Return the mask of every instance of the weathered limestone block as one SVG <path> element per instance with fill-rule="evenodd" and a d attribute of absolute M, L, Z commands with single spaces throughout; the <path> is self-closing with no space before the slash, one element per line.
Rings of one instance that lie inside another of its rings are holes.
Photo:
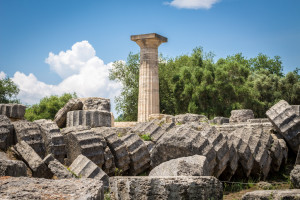
<path fill-rule="evenodd" d="M 57 125 L 57 124 L 50 120 L 40 119 L 42 120 L 37 120 L 33 122 L 37 123 L 40 127 L 43 139 L 44 140 L 47 154 L 53 154 L 53 155 L 59 162 L 64 163 L 64 158 L 65 160 L 67 152 L 66 154 L 65 144 L 63 136 L 60 132 L 60 130 Z"/>
<path fill-rule="evenodd" d="M 282 140 L 281 137 L 277 134 L 271 134 L 272 139 L 270 152 L 271 152 L 272 163 L 271 164 L 272 170 L 276 172 L 279 171 L 282 164 L 286 164 L 287 163 L 288 153 L 288 147 L 287 147 L 285 142 L 283 138 Z"/>
<path fill-rule="evenodd" d="M 0 104 L 0 115 L 5 115 L 10 118 L 17 119 L 24 119 L 25 112 L 26 108 L 26 106 L 19 104 Z"/>
<path fill-rule="evenodd" d="M 229 118 L 223 117 L 214 117 L 214 119 L 210 120 L 209 121 L 210 124 L 214 124 L 219 125 L 226 123 L 229 123 Z"/>
<path fill-rule="evenodd" d="M 290 175 L 290 179 L 294 188 L 300 189 L 300 165 L 295 165 L 294 169 L 291 171 Z"/>
<path fill-rule="evenodd" d="M 13 122 L 13 123 L 16 135 L 17 142 L 25 141 L 25 142 L 29 144 L 40 157 L 43 158 L 45 157 L 46 150 L 44 142 L 42 135 L 42 133 L 38 124 L 33 122 L 21 121 L 20 121 Z"/>
<path fill-rule="evenodd" d="M 84 126 L 78 125 L 80 126 L 67 127 L 60 130 L 60 131 L 63 136 L 69 133 L 79 131 L 89 130 L 92 128 L 88 126 Z"/>
<path fill-rule="evenodd" d="M 254 119 L 248 119 L 247 122 L 250 123 L 270 123 L 269 119 L 267 118 L 256 118 Z"/>
<path fill-rule="evenodd" d="M 208 127 L 208 130 L 202 132 L 203 136 L 206 137 L 214 149 L 216 153 L 216 159 L 217 165 L 216 165 L 214 170 L 213 173 L 214 176 L 219 177 L 227 167 L 227 164 L 230 158 L 230 150 L 228 145 L 227 138 L 225 137 L 219 132 L 214 128 L 212 128 Z"/>
<path fill-rule="evenodd" d="M 212 176 L 213 169 L 209 164 L 207 161 L 205 156 L 195 155 L 194 156 L 184 157 L 179 158 L 170 160 L 161 164 L 157 166 L 153 169 L 150 172 L 149 176 Z"/>
<path fill-rule="evenodd" d="M 214 177 L 200 176 L 194 176 L 160 177 L 146 177 L 138 176 L 136 177 L 114 177 L 110 178 L 111 191 L 113 195 L 116 200 L 126 199 L 130 200 L 137 199 L 145 199 L 143 200 L 158 199 L 164 200 L 171 199 L 193 199 L 202 200 L 213 199 L 217 200 L 223 198 L 222 183 Z"/>
<path fill-rule="evenodd" d="M 14 141 L 13 130 L 14 130 L 13 126 L 10 121 L 8 117 L 5 115 L 0 115 L 0 149 L 4 151 L 5 151 L 9 148 L 8 147 L 13 145 Z"/>
<path fill-rule="evenodd" d="M 155 144 L 153 143 L 155 142 L 149 141 L 144 141 L 144 142 L 147 147 L 149 153 L 151 153 L 151 152 L 153 149 Z"/>
<path fill-rule="evenodd" d="M 82 131 L 77 131 L 69 132 L 63 136 L 66 144 L 67 155 L 69 164 L 71 163 L 81 154 L 87 157 L 100 167 L 104 164 L 104 150 L 103 143 L 102 143 L 104 139 L 96 134 L 93 130 L 86 130 Z"/>
<path fill-rule="evenodd" d="M 43 161 L 48 167 L 56 178 L 60 179 L 71 178 L 73 177 L 72 173 L 63 165 L 57 160 L 54 158 L 52 154 L 48 154 L 43 160 Z"/>
<path fill-rule="evenodd" d="M 112 153 L 114 157 L 115 165 L 117 168 L 123 172 L 126 172 L 130 167 L 129 168 L 130 163 L 130 159 L 126 144 L 118 137 L 118 129 L 114 128 L 96 128 L 92 129 L 94 130 L 96 134 L 101 136 L 105 138 L 107 145 Z"/>
<path fill-rule="evenodd" d="M 56 114 L 54 118 L 54 122 L 57 123 L 58 127 L 60 128 L 64 128 L 66 126 L 67 114 L 70 111 L 78 110 L 82 110 L 83 104 L 81 100 L 79 99 L 70 99 L 65 105 L 64 107 L 59 110 Z"/>
<path fill-rule="evenodd" d="M 230 123 L 234 123 L 247 122 L 248 119 L 254 119 L 254 114 L 252 110 L 246 109 L 242 109 L 240 110 L 233 110 L 231 111 L 231 115 L 229 121 Z"/>
<path fill-rule="evenodd" d="M 64 199 L 97 200 L 104 200 L 104 190 L 102 181 L 95 179 L 79 178 L 81 179 L 68 179 L 54 180 L 33 178 L 21 177 L 18 178 L 14 177 L 0 177 L 0 183 L 1 199 L 20 199 L 24 200 L 41 199 Z"/>
<path fill-rule="evenodd" d="M 116 166 L 115 165 L 115 160 L 113 155 L 111 151 L 108 146 L 106 146 L 104 154 L 105 163 L 104 164 L 102 167 L 102 168 L 106 174 L 110 175 L 114 175 Z"/>
<path fill-rule="evenodd" d="M 178 115 L 175 116 L 175 123 L 178 124 L 183 124 L 191 122 L 207 122 L 208 124 L 208 119 L 207 117 L 203 115 L 200 115 L 187 113 L 186 114 L 182 114 Z"/>
<path fill-rule="evenodd" d="M 289 200 L 295 200 L 300 198 L 300 190 L 298 189 L 293 189 L 289 190 L 258 190 L 246 193 L 242 198 L 242 200 L 282 200 L 284 199 Z"/>
<path fill-rule="evenodd" d="M 212 131 L 209 129 L 215 129 L 214 127 L 210 127 L 207 123 L 202 124 L 202 126 L 207 126 L 207 129 L 203 128 L 203 129 L 198 131 L 193 128 L 188 124 L 177 126 L 171 129 L 168 133 L 163 135 L 161 139 L 157 142 L 151 153 L 151 166 L 154 167 L 162 163 L 172 159 L 196 155 L 202 155 L 207 157 L 207 159 L 211 166 L 215 167 L 216 163 L 216 153 L 213 146 L 210 143 L 203 135 L 206 135 L 206 132 Z"/>
<path fill-rule="evenodd" d="M 74 111 L 69 111 L 67 114 L 67 127 L 80 125 L 94 127 L 111 127 L 111 116 L 110 112 L 102 111 L 98 111 L 92 110 L 94 111 L 81 110 L 78 110 Z"/>
<path fill-rule="evenodd" d="M 0 155 L 0 176 L 11 176 L 16 177 L 23 176 L 27 176 L 27 168 L 24 162 L 17 160 L 12 160 L 8 159 L 5 155 L 3 156 Z"/>
<path fill-rule="evenodd" d="M 130 158 L 130 168 L 129 173 L 132 175 L 137 175 L 143 172 L 147 169 L 150 168 L 150 155 L 148 151 L 147 147 L 137 134 L 132 133 L 130 134 L 125 136 L 121 138 L 124 142 L 126 144 L 127 148 Z"/>
<path fill-rule="evenodd" d="M 97 97 L 91 97 L 87 98 L 81 98 L 81 100 L 83 103 L 83 110 L 94 110 L 110 112 L 110 99 L 103 98 Z"/>
<path fill-rule="evenodd" d="M 17 153 L 20 158 L 28 165 L 32 172 L 33 177 L 46 178 L 52 178 L 53 174 L 51 172 L 40 157 L 34 150 L 31 146 L 30 146 L 24 141 L 20 141 L 19 143 L 14 146 L 14 149 Z"/>
<path fill-rule="evenodd" d="M 300 116 L 298 116 L 293 108 L 286 101 L 282 100 L 276 104 L 269 109 L 266 113 L 267 116 L 277 130 L 283 137 L 295 153 L 297 153 L 299 147 L 300 141 Z"/>
<path fill-rule="evenodd" d="M 86 157 L 82 155 L 79 155 L 70 166 L 70 170 L 80 177 L 87 178 L 99 179 L 99 180 L 103 181 L 104 186 L 107 187 L 109 186 L 109 178 L 106 173 L 93 162 L 89 159 Z"/>
<path fill-rule="evenodd" d="M 300 115 L 300 105 L 291 105 L 294 110 L 299 117 Z"/>

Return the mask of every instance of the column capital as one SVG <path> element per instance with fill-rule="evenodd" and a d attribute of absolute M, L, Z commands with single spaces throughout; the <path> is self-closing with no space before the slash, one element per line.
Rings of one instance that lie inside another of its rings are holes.
<path fill-rule="evenodd" d="M 167 38 L 155 33 L 149 33 L 151 34 L 147 34 L 133 35 L 131 36 L 131 40 L 136 42 L 140 47 L 141 48 L 158 48 L 158 46 L 162 43 L 167 42 L 168 40 Z"/>

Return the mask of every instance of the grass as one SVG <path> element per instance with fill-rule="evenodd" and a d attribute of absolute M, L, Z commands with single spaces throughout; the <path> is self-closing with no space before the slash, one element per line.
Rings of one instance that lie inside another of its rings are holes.
<path fill-rule="evenodd" d="M 152 139 L 149 133 L 145 134 L 140 135 L 141 139 L 145 141 L 152 141 Z"/>
<path fill-rule="evenodd" d="M 122 176 L 123 172 L 122 169 L 116 168 L 115 167 L 114 175 L 117 176 Z"/>
<path fill-rule="evenodd" d="M 77 178 L 81 178 L 81 175 L 79 176 L 72 171 L 68 166 L 67 169 L 73 176 L 73 177 Z"/>

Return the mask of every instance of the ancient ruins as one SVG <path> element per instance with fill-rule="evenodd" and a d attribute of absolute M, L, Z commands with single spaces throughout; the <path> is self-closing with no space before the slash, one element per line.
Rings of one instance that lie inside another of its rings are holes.
<path fill-rule="evenodd" d="M 144 200 L 151 199 L 223 199 L 223 193 L 224 181 L 254 179 L 265 180 L 285 167 L 288 159 L 298 154 L 294 168 L 289 177 L 295 189 L 251 191 L 243 196 L 243 200 L 267 199 L 300 199 L 300 157 L 299 153 L 300 137 L 300 124 L 299 105 L 291 105 L 283 99 L 271 107 L 266 113 L 267 118 L 255 118 L 252 110 L 232 110 L 230 118 L 219 117 L 209 120 L 206 116 L 189 113 L 175 116 L 159 114 L 157 47 L 168 39 L 156 34 L 144 34 L 130 37 L 141 46 L 141 57 L 138 123 L 130 123 L 131 126 L 115 127 L 110 110 L 110 100 L 98 97 L 92 97 L 72 99 L 62 108 L 57 113 L 54 120 L 44 119 L 31 122 L 24 120 L 25 106 L 18 104 L 0 104 L 0 199 L 114 199 L 119 200 L 140 199 Z"/>

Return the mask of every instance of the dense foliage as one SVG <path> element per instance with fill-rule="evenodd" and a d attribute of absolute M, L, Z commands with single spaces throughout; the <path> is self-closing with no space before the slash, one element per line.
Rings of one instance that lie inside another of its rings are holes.
<path fill-rule="evenodd" d="M 160 107 L 161 113 L 172 114 L 190 113 L 203 114 L 211 118 L 218 116 L 230 117 L 230 111 L 234 109 L 252 109 L 257 117 L 265 117 L 265 111 L 282 98 L 291 104 L 300 104 L 300 78 L 298 69 L 283 75 L 283 67 L 279 56 L 272 58 L 260 53 L 256 58 L 246 59 L 241 53 L 225 58 L 221 58 L 214 62 L 212 53 L 203 53 L 202 48 L 195 48 L 191 55 L 185 55 L 179 56 L 173 59 L 161 59 L 159 66 L 160 94 Z M 130 53 L 126 63 L 122 62 L 115 62 L 114 67 L 110 72 L 110 79 L 118 81 L 123 84 L 121 95 L 116 98 L 116 110 L 122 114 L 122 119 L 118 120 L 133 121 L 137 119 L 138 83 L 139 55 Z"/>
<path fill-rule="evenodd" d="M 11 79 L 7 77 L 8 78 L 0 79 L 0 103 L 19 103 L 19 101 L 16 97 L 16 96 L 19 92 L 19 88 L 17 86 Z"/>
<path fill-rule="evenodd" d="M 54 119 L 55 115 L 58 111 L 60 109 L 72 98 L 76 98 L 77 97 L 75 93 L 73 94 L 66 93 L 61 96 L 52 95 L 52 96 L 41 99 L 39 103 L 27 107 L 25 115 L 25 119 L 32 121 L 40 119 Z"/>

